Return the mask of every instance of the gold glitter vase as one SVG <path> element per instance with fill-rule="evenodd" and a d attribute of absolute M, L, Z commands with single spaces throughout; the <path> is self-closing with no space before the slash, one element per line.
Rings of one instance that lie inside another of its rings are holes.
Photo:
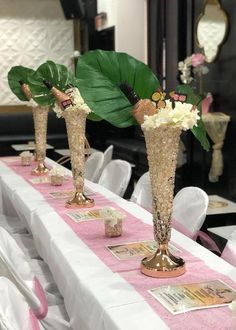
<path fill-rule="evenodd" d="M 46 148 L 47 132 L 47 128 L 48 114 L 49 108 L 47 107 L 37 106 L 39 107 L 34 107 L 32 108 L 34 124 L 35 133 L 36 155 L 36 159 L 38 163 L 37 167 L 32 171 L 33 176 L 34 175 L 43 175 L 47 173 L 48 171 L 44 163 L 44 160 L 46 156 Z"/>
<path fill-rule="evenodd" d="M 66 202 L 66 207 L 73 208 L 78 208 L 90 207 L 94 206 L 94 200 L 87 197 L 83 194 L 84 186 L 85 158 L 85 132 L 86 120 L 87 114 L 82 110 L 80 111 L 64 111 L 63 114 L 66 124 L 68 140 L 71 158 L 71 165 L 74 183 L 75 189 L 76 189 L 74 197 Z"/>
<path fill-rule="evenodd" d="M 183 259 L 173 256 L 168 247 L 171 234 L 171 220 L 173 199 L 175 175 L 177 156 L 181 129 L 165 125 L 162 125 L 157 128 L 143 129 L 145 138 L 149 167 L 150 178 L 153 198 L 153 213 L 154 237 L 157 242 L 158 249 L 154 255 L 143 259 L 141 265 L 141 272 L 148 276 L 155 277 L 174 277 L 182 275 L 185 271 L 185 263 Z"/>

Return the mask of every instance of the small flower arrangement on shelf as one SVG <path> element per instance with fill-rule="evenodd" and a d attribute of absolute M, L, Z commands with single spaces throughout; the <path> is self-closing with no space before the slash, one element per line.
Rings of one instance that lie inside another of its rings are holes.
<path fill-rule="evenodd" d="M 201 96 L 203 93 L 203 91 L 202 76 L 208 73 L 209 71 L 208 66 L 204 65 L 205 61 L 205 57 L 203 54 L 199 53 L 195 53 L 190 56 L 186 57 L 184 61 L 180 61 L 178 64 L 178 70 L 181 72 L 180 77 L 181 81 L 185 84 L 190 84 L 194 79 L 198 79 L 199 83 L 199 92 Z"/>

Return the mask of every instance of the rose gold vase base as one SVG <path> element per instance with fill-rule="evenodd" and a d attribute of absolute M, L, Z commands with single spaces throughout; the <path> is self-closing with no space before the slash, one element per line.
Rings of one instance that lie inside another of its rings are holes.
<path fill-rule="evenodd" d="M 72 199 L 67 201 L 65 206 L 68 208 L 90 208 L 94 206 L 94 200 L 89 198 L 84 195 L 84 193 L 80 192 L 76 192 L 73 198 Z"/>
<path fill-rule="evenodd" d="M 37 176 L 39 176 L 47 174 L 49 170 L 45 165 L 44 163 L 38 163 L 38 166 L 33 170 L 32 170 L 31 174 Z"/>
<path fill-rule="evenodd" d="M 155 254 L 154 256 L 144 258 L 141 262 L 141 272 L 145 275 L 152 277 L 159 278 L 168 278 L 177 277 L 182 275 L 186 272 L 185 265 L 185 261 L 181 258 L 173 256 L 169 251 L 167 247 L 163 249 L 159 248 Z"/>

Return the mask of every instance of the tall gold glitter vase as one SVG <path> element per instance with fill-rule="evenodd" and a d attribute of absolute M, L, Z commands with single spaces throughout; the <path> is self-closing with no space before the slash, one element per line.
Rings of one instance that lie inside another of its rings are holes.
<path fill-rule="evenodd" d="M 75 194 L 73 198 L 66 203 L 66 207 L 72 208 L 77 207 L 83 208 L 84 207 L 90 207 L 94 206 L 94 200 L 86 197 L 83 192 L 84 190 L 84 183 L 85 161 L 85 135 L 86 119 L 87 115 L 85 111 L 81 110 L 82 111 L 64 111 L 63 116 L 65 120 L 67 130 L 68 142 L 70 151 L 71 159 L 71 165 L 72 171 L 75 190 Z"/>
<path fill-rule="evenodd" d="M 182 275 L 185 271 L 185 263 L 183 259 L 174 256 L 169 250 L 168 245 L 171 235 L 171 220 L 173 200 L 175 175 L 177 158 L 181 129 L 173 126 L 162 125 L 156 128 L 143 129 L 146 144 L 153 201 L 153 214 L 154 236 L 158 247 L 156 252 L 153 256 L 144 258 L 141 263 L 141 272 L 148 276 L 155 277 L 174 277 Z"/>
<path fill-rule="evenodd" d="M 47 174 L 48 170 L 45 165 L 44 162 L 46 155 L 46 151 L 47 131 L 47 127 L 48 117 L 49 107 L 38 106 L 32 108 L 33 117 L 35 134 L 36 154 L 36 158 L 38 163 L 37 166 L 32 172 L 33 175 L 42 175 Z"/>

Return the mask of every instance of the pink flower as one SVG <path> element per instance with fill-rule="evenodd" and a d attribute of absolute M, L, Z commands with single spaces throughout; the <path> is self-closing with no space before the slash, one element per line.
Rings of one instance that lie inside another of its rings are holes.
<path fill-rule="evenodd" d="M 192 66 L 195 67 L 196 67 L 203 64 L 205 60 L 205 56 L 204 55 L 200 53 L 195 53 L 197 54 L 192 54 L 191 58 L 192 62 Z"/>

